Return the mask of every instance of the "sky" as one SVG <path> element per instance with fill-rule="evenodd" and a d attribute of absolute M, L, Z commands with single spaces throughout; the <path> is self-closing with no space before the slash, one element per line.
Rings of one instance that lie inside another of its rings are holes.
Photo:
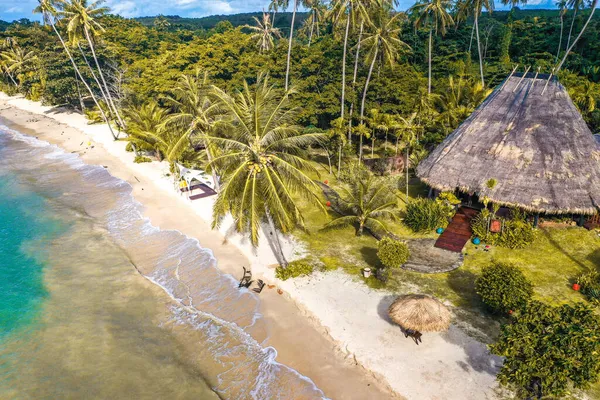
<path fill-rule="evenodd" d="M 168 15 L 178 15 L 184 17 L 201 17 L 218 14 L 230 14 L 261 11 L 268 8 L 269 0 L 107 0 L 106 5 L 110 7 L 113 13 L 122 15 L 124 17 L 154 16 L 159 14 Z M 32 11 L 37 5 L 37 0 L 0 0 L 0 19 L 7 21 L 23 18 L 35 19 L 39 20 L 39 16 L 33 15 Z M 529 0 L 527 8 L 554 8 L 554 2 L 550 0 Z M 400 0 L 399 10 L 405 10 L 414 4 L 414 0 Z"/>

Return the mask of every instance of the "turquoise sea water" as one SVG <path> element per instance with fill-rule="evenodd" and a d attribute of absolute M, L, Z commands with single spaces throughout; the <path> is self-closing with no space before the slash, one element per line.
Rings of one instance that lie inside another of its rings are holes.
<path fill-rule="evenodd" d="M 40 307 L 47 295 L 47 291 L 43 283 L 44 263 L 38 258 L 32 257 L 31 253 L 36 247 L 40 250 L 44 248 L 44 242 L 51 240 L 61 234 L 65 228 L 59 221 L 48 216 L 48 211 L 44 199 L 35 193 L 26 191 L 16 180 L 15 176 L 6 172 L 0 175 L 0 338 L 21 326 L 32 323 L 40 311 Z"/>

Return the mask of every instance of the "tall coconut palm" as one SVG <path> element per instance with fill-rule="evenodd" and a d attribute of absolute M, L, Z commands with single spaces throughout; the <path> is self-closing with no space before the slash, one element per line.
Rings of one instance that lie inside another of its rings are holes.
<path fill-rule="evenodd" d="M 449 12 L 453 4 L 451 0 L 425 0 L 416 4 L 408 11 L 416 15 L 414 24 L 416 29 L 424 26 L 429 28 L 428 59 L 428 94 L 431 94 L 432 68 L 432 39 L 434 31 L 436 35 L 440 33 L 444 36 L 448 27 L 454 24 L 453 19 Z"/>
<path fill-rule="evenodd" d="M 207 73 L 196 70 L 195 76 L 182 75 L 179 79 L 171 95 L 166 97 L 166 101 L 172 107 L 173 112 L 166 120 L 167 125 L 174 125 L 185 131 L 189 131 L 189 136 L 198 138 L 203 144 L 208 163 L 210 164 L 214 158 L 216 149 L 214 145 L 207 139 L 213 132 L 215 124 L 222 114 L 218 104 L 212 101 L 210 97 L 210 87 Z M 220 188 L 218 179 L 214 166 L 211 170 L 216 191 L 218 192 Z"/>
<path fill-rule="evenodd" d="M 404 169 L 405 167 L 406 187 L 406 197 L 408 202 L 409 196 L 408 190 L 409 180 L 409 159 L 410 151 L 418 142 L 418 131 L 421 127 L 416 120 L 417 113 L 416 112 L 405 118 L 405 117 L 398 116 L 395 127 L 394 128 L 396 132 L 396 155 L 398 152 L 398 144 L 399 138 L 402 138 L 405 143 L 405 151 L 406 155 Z"/>
<path fill-rule="evenodd" d="M 382 179 L 378 179 L 369 174 L 365 177 L 357 177 L 350 184 L 348 188 L 342 188 L 342 192 L 340 196 L 340 206 L 341 210 L 344 214 L 336 218 L 325 225 L 324 229 L 337 229 L 349 226 L 356 226 L 356 235 L 361 236 L 366 228 L 372 231 L 384 233 L 390 231 L 384 222 L 386 218 L 396 219 L 396 212 L 397 202 L 387 183 Z"/>
<path fill-rule="evenodd" d="M 293 0 L 293 4 L 292 19 L 291 21 L 289 38 L 286 65 L 285 87 L 285 91 L 288 91 L 289 85 L 289 75 L 291 59 L 291 55 L 293 40 L 294 27 L 296 14 L 298 6 L 298 0 Z M 286 9 L 289 7 L 289 0 L 278 0 L 277 2 L 278 6 L 281 6 Z M 301 5 L 305 3 L 301 0 Z"/>
<path fill-rule="evenodd" d="M 308 48 L 311 45 L 313 36 L 319 37 L 321 28 L 320 27 L 321 22 L 324 16 L 326 9 L 325 5 L 323 4 L 321 0 L 306 0 L 305 4 L 309 11 L 309 15 L 305 22 L 308 32 Z"/>
<path fill-rule="evenodd" d="M 368 6 L 370 0 L 334 0 L 332 3 L 332 7 L 329 16 L 335 25 L 343 21 L 345 22 L 345 28 L 342 61 L 342 81 L 340 118 L 344 118 L 345 103 L 346 73 L 346 67 L 347 47 L 350 28 L 352 22 L 356 23 L 357 19 L 363 20 L 368 18 L 367 6 Z"/>
<path fill-rule="evenodd" d="M 572 37 L 572 33 L 577 14 L 579 10 L 585 7 L 585 0 L 567 0 L 567 7 L 573 9 L 573 15 L 571 23 L 567 40 L 566 46 L 567 50 L 569 48 Z"/>
<path fill-rule="evenodd" d="M 55 34 L 56 34 L 77 75 L 86 88 L 93 100 L 109 130 L 114 139 L 118 139 L 113 130 L 109 120 L 90 86 L 83 77 L 68 47 L 56 26 L 56 20 L 58 15 L 58 11 L 54 5 L 53 0 L 38 0 L 38 6 L 32 11 L 35 13 L 41 13 L 44 22 L 51 25 Z"/>
<path fill-rule="evenodd" d="M 398 56 L 401 51 L 411 49 L 408 45 L 399 38 L 401 31 L 397 20 L 401 18 L 401 14 L 397 13 L 392 16 L 390 12 L 390 8 L 388 4 L 385 0 L 375 0 L 377 5 L 372 15 L 369 30 L 361 43 L 368 48 L 367 60 L 371 61 L 361 101 L 360 118 L 361 124 L 364 124 L 364 112 L 366 97 L 374 66 L 377 60 L 381 59 L 383 65 L 393 66 Z M 359 148 L 359 160 L 362 160 L 362 136 L 361 134 Z"/>
<path fill-rule="evenodd" d="M 556 56 L 555 60 L 555 64 L 558 63 L 558 60 L 562 46 L 562 42 L 564 27 L 564 17 L 566 13 L 568 10 L 567 4 L 567 0 L 558 0 L 560 1 L 556 2 L 556 6 L 559 7 L 560 27 L 560 31 L 559 42 Z"/>
<path fill-rule="evenodd" d="M 223 182 L 213 208 L 213 227 L 218 227 L 228 214 L 232 215 L 237 232 L 249 235 L 251 243 L 256 247 L 259 242 L 259 233 L 261 225 L 266 222 L 271 232 L 267 237 L 280 264 L 285 267 L 287 263 L 279 239 L 279 232 L 288 233 L 298 226 L 304 227 L 304 222 L 298 202 L 299 196 L 325 211 L 317 194 L 321 189 L 306 173 L 318 174 L 315 168 L 307 161 L 304 149 L 325 139 L 326 135 L 318 133 L 302 133 L 300 127 L 296 125 L 297 110 L 289 107 L 289 97 L 291 90 L 282 93 L 269 84 L 267 76 L 259 75 L 256 85 L 253 89 L 245 81 L 243 91 L 232 96 L 213 86 L 213 94 L 224 111 L 228 126 L 228 137 L 209 137 L 209 141 L 221 148 L 222 154 L 210 163 L 219 168 Z"/>
<path fill-rule="evenodd" d="M 33 51 L 27 51 L 17 45 L 15 45 L 4 51 L 1 54 L 5 70 L 15 84 L 20 88 L 22 84 L 24 74 L 33 70 L 35 67 L 34 63 L 37 62 L 38 58 Z M 15 76 L 17 81 L 15 83 Z"/>
<path fill-rule="evenodd" d="M 273 28 L 270 18 L 270 14 L 263 12 L 263 16 L 262 21 L 255 17 L 252 18 L 256 21 L 256 26 L 244 25 L 244 27 L 252 31 L 251 38 L 256 41 L 260 53 L 270 51 L 274 46 L 274 37 L 281 38 L 281 34 L 279 28 Z"/>
<path fill-rule="evenodd" d="M 474 23 L 477 42 L 479 62 L 481 81 L 482 85 L 485 86 L 485 81 L 483 71 L 483 60 L 481 44 L 479 32 L 479 25 L 478 21 L 484 7 L 490 14 L 494 9 L 494 0 L 460 0 L 458 7 L 458 19 L 466 20 L 469 15 L 473 15 L 474 19 Z"/>
<path fill-rule="evenodd" d="M 61 8 L 60 15 L 68 20 L 67 29 L 70 43 L 78 46 L 84 37 L 91 52 L 101 81 L 106 102 L 109 108 L 114 114 L 120 126 L 124 129 L 125 125 L 120 113 L 113 100 L 112 95 L 97 57 L 95 49 L 95 43 L 101 32 L 104 32 L 104 27 L 96 20 L 108 13 L 109 8 L 101 6 L 104 0 L 100 0 L 88 5 L 87 0 L 58 0 Z"/>
<path fill-rule="evenodd" d="M 598 3 L 598 0 L 591 0 L 590 6 L 591 8 L 590 14 L 578 36 L 574 39 L 570 46 L 567 50 L 559 65 L 557 67 L 555 73 L 557 73 L 562 67 L 568 56 L 576 44 L 579 40 L 589 24 L 592 19 Z"/>

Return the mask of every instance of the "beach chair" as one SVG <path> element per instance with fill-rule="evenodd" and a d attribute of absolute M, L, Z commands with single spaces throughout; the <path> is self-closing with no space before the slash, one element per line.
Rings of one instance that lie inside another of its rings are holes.
<path fill-rule="evenodd" d="M 266 284 L 262 281 L 264 280 L 259 279 L 257 282 L 258 287 L 252 290 L 258 294 L 260 294 L 261 293 L 265 285 Z"/>
<path fill-rule="evenodd" d="M 246 269 L 247 268 L 243 267 L 244 274 L 239 283 L 238 288 L 242 288 L 243 287 L 248 288 L 253 281 L 251 280 L 252 276 L 252 274 L 250 270 L 246 270 Z"/>

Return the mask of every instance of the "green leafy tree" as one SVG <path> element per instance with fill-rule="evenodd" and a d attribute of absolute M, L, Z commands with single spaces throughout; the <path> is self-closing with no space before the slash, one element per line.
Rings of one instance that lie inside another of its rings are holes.
<path fill-rule="evenodd" d="M 382 179 L 375 178 L 371 173 L 363 177 L 355 177 L 350 183 L 348 188 L 342 188 L 342 194 L 340 198 L 340 206 L 345 215 L 339 216 L 325 225 L 325 229 L 336 229 L 351 226 L 357 226 L 356 235 L 361 236 L 366 228 L 376 232 L 388 232 L 389 230 L 384 222 L 386 218 L 396 219 L 397 210 L 397 201 L 387 182 Z"/>
<path fill-rule="evenodd" d="M 449 12 L 453 4 L 451 0 L 425 0 L 422 2 L 418 2 L 408 11 L 417 15 L 414 23 L 416 29 L 422 26 L 429 28 L 428 57 L 428 94 L 431 94 L 432 66 L 432 43 L 433 33 L 445 35 L 448 27 L 452 26 L 454 23 L 453 19 Z"/>
<path fill-rule="evenodd" d="M 495 263 L 483 268 L 481 275 L 477 280 L 475 286 L 476 292 L 481 296 L 482 300 L 489 308 L 495 312 L 505 313 L 522 309 L 532 297 L 533 293 L 533 285 L 529 282 L 520 269 L 512 265 L 501 263 Z"/>
<path fill-rule="evenodd" d="M 404 241 L 395 240 L 389 237 L 383 237 L 378 243 L 378 249 L 377 256 L 383 265 L 389 268 L 399 268 L 407 262 L 410 254 L 408 246 Z"/>
<path fill-rule="evenodd" d="M 504 325 L 498 341 L 489 347 L 494 354 L 505 357 L 502 368 L 497 377 L 501 383 L 516 388 L 522 397 L 534 396 L 538 398 L 549 396 L 560 398 L 568 393 L 572 388 L 584 389 L 597 380 L 600 373 L 600 326 L 596 313 L 589 306 L 579 303 L 573 305 L 567 304 L 557 307 L 550 306 L 538 301 L 531 301 L 512 323 Z"/>
<path fill-rule="evenodd" d="M 225 216 L 232 214 L 235 229 L 242 234 L 248 234 L 253 245 L 258 245 L 261 224 L 267 221 L 272 234 L 267 236 L 281 265 L 285 267 L 287 263 L 280 244 L 278 232 L 289 233 L 298 226 L 303 227 L 304 221 L 298 202 L 299 196 L 325 211 L 318 194 L 320 188 L 307 173 L 318 174 L 313 165 L 307 161 L 304 149 L 325 139 L 325 135 L 318 133 L 302 133 L 296 122 L 297 110 L 289 107 L 290 90 L 282 93 L 269 84 L 268 76 L 259 75 L 255 89 L 245 82 L 243 91 L 233 96 L 214 86 L 213 93 L 228 119 L 227 123 L 229 133 L 227 137 L 209 137 L 209 141 L 222 148 L 222 154 L 211 162 L 222 172 L 223 183 L 213 208 L 213 227 L 219 227 Z"/>

